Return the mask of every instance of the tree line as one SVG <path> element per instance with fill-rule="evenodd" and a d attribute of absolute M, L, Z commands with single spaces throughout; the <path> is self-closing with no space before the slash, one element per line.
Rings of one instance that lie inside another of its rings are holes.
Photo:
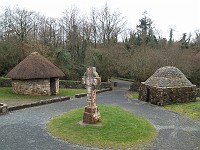
<path fill-rule="evenodd" d="M 143 13 L 141 18 L 134 29 L 127 29 L 127 20 L 120 12 L 111 10 L 106 4 L 102 9 L 93 8 L 91 11 L 89 16 L 81 16 L 77 7 L 73 7 L 66 10 L 61 18 L 54 18 L 43 16 L 38 13 L 24 9 L 16 8 L 15 9 L 5 8 L 0 18 L 0 75 L 3 76 L 11 69 L 33 51 L 37 51 L 41 54 L 46 57 L 64 71 L 67 79 L 79 80 L 85 71 L 85 67 L 89 65 L 97 67 L 97 70 L 104 80 L 106 80 L 113 76 L 132 78 L 139 81 L 145 81 L 157 68 L 167 65 L 175 66 L 182 70 L 191 81 L 198 84 L 200 79 L 198 75 L 200 72 L 200 68 L 198 64 L 200 60 L 200 33 L 196 33 L 196 37 L 192 40 L 190 35 L 185 34 L 184 32 L 182 37 L 179 41 L 175 41 L 173 38 L 174 29 L 170 29 L 169 40 L 160 36 L 156 31 L 152 21 L 147 12 Z"/>

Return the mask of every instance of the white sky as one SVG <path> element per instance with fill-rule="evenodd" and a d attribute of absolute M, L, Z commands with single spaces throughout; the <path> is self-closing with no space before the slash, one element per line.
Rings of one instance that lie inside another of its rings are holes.
<path fill-rule="evenodd" d="M 163 37 L 168 38 L 169 36 L 169 28 L 172 27 L 175 29 L 174 35 L 176 39 L 180 39 L 182 33 L 186 32 L 187 34 L 192 33 L 196 30 L 200 30 L 200 0 L 122 0 L 63 0 L 0 0 L 0 9 L 2 9 L 9 6 L 11 8 L 17 7 L 20 8 L 24 8 L 30 11 L 40 12 L 40 14 L 49 17 L 53 17 L 58 18 L 62 17 L 64 11 L 71 7 L 72 5 L 76 5 L 81 12 L 80 14 L 85 14 L 89 13 L 92 7 L 98 8 L 99 9 L 103 7 L 107 3 L 111 10 L 117 10 L 127 19 L 128 23 L 128 27 L 135 29 L 137 23 L 138 24 L 143 12 L 147 11 L 154 24 L 155 28 L 159 30 L 159 31 Z"/>

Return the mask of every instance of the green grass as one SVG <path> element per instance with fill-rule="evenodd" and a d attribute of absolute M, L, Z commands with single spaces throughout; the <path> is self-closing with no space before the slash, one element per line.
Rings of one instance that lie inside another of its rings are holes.
<path fill-rule="evenodd" d="M 72 143 L 90 147 L 109 148 L 126 149 L 130 147 L 138 148 L 138 146 L 143 144 L 148 145 L 154 140 L 157 135 L 156 131 L 152 124 L 151 124 L 146 120 L 131 113 L 120 108 L 115 106 L 98 105 L 102 118 L 100 122 L 103 126 L 83 125 L 78 124 L 81 120 L 83 116 L 84 108 L 75 109 L 55 117 L 51 119 L 47 126 L 48 131 L 55 136 L 61 139 L 66 140 Z"/>
<path fill-rule="evenodd" d="M 6 80 L 11 78 L 1 77 L 0 76 L 0 80 Z"/>
<path fill-rule="evenodd" d="M 129 98 L 134 99 L 138 99 L 139 93 L 137 92 L 128 92 L 127 95 Z"/>
<path fill-rule="evenodd" d="M 12 92 L 12 87 L 0 87 L 0 100 L 26 100 L 41 99 L 51 98 L 53 96 L 32 96 L 28 95 L 16 94 Z M 59 94 L 56 96 L 69 96 L 71 97 L 75 95 L 76 94 L 83 93 L 87 90 L 83 89 L 70 89 L 60 88 L 59 90 Z"/>
<path fill-rule="evenodd" d="M 120 77 L 111 77 L 111 80 L 115 80 L 116 79 L 120 80 L 131 81 L 129 82 L 135 81 L 133 79 Z"/>
<path fill-rule="evenodd" d="M 182 103 L 170 105 L 163 106 L 167 109 L 171 111 L 173 111 L 181 114 L 186 115 L 198 121 L 200 121 L 200 97 L 197 97 L 197 101 L 195 102 L 186 103 Z"/>
<path fill-rule="evenodd" d="M 85 93 L 86 93 L 86 89 L 72 89 L 60 88 L 59 90 L 59 94 L 57 95 L 62 96 L 68 96 L 72 97 L 76 95 L 76 94 Z"/>
<path fill-rule="evenodd" d="M 200 121 L 200 97 L 197 97 L 197 101 L 196 102 L 184 103 L 178 103 L 164 106 L 166 109 L 171 111 L 176 112 L 181 114 L 186 115 L 198 121 Z M 138 99 L 138 92 L 131 92 L 127 94 L 128 97 L 134 99 Z"/>

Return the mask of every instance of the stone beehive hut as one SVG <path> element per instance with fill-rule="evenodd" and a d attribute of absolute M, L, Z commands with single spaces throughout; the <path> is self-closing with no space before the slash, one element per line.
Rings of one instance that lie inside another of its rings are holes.
<path fill-rule="evenodd" d="M 174 103 L 179 103 L 195 101 L 196 99 L 196 85 L 193 85 L 178 68 L 169 66 L 167 66 L 159 69 L 149 78 L 144 82 L 142 82 L 140 87 L 139 90 L 139 100 L 145 101 L 154 104 L 158 105 L 162 105 Z"/>
<path fill-rule="evenodd" d="M 40 53 L 34 52 L 33 52 L 22 61 L 10 71 L 7 75 L 7 77 L 11 78 L 12 82 L 13 92 L 20 94 L 33 95 L 54 95 L 58 94 L 59 90 L 59 77 L 65 76 L 64 75 L 64 73 L 57 67 L 44 57 L 39 54 Z"/>

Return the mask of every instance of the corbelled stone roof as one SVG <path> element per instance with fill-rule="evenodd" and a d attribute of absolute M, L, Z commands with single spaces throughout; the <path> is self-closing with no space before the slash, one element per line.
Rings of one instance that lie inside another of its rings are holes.
<path fill-rule="evenodd" d="M 143 83 L 150 86 L 159 87 L 180 87 L 189 86 L 193 86 L 193 85 L 185 76 L 178 68 L 170 66 L 167 66 L 160 68 L 149 78 Z"/>
<path fill-rule="evenodd" d="M 65 75 L 61 70 L 48 60 L 44 57 L 38 53 L 37 52 L 33 52 L 22 61 L 10 71 L 7 75 L 7 77 L 14 79 L 33 79 L 44 78 L 61 77 Z"/>

